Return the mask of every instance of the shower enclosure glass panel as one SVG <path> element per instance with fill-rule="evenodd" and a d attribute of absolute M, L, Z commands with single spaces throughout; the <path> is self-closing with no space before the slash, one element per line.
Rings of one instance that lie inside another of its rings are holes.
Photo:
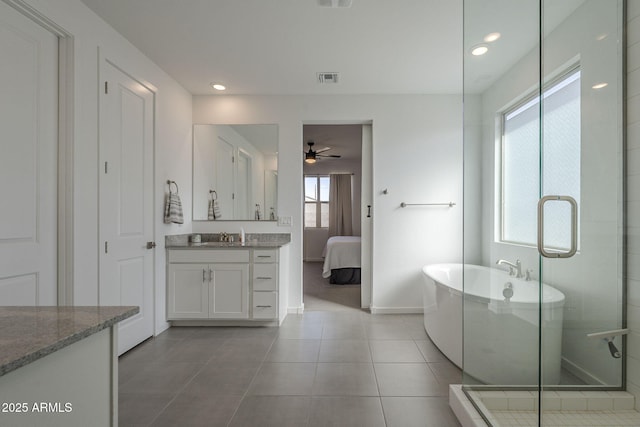
<path fill-rule="evenodd" d="M 622 336 L 588 337 L 594 333 L 619 330 L 624 327 L 623 310 L 623 156 L 623 1 L 593 0 L 576 2 L 576 7 L 554 28 L 545 28 L 545 22 L 558 21 L 558 11 L 551 6 L 556 0 L 543 0 L 542 76 L 544 87 L 549 86 L 569 67 L 576 67 L 580 71 L 577 118 L 563 110 L 551 98 L 543 97 L 541 104 L 541 168 L 556 170 L 552 175 L 542 174 L 541 196 L 561 194 L 573 196 L 578 203 L 577 215 L 578 247 L 575 255 L 567 259 L 551 257 L 564 249 L 541 258 L 540 275 L 543 281 L 555 285 L 565 296 L 562 329 L 562 375 L 560 386 L 574 386 L 585 388 L 623 387 L 622 358 L 613 355 L 605 338 L 612 338 L 615 346 L 623 352 Z M 567 203 L 553 202 L 544 211 L 544 242 L 551 241 L 555 231 L 546 225 L 548 217 L 553 219 L 560 229 L 571 230 L 571 217 Z M 557 385 L 552 383 L 542 382 L 546 389 Z M 571 186 L 580 190 L 572 194 L 568 193 Z M 566 183 L 575 179 L 579 180 L 578 185 Z M 565 211 L 552 211 L 553 205 Z M 580 163 L 571 164 L 575 157 Z M 543 339 L 547 332 L 542 329 Z"/>
<path fill-rule="evenodd" d="M 500 417 L 535 417 L 539 425 L 545 425 L 545 412 L 560 409 L 557 391 L 623 390 L 625 339 L 616 333 L 626 327 L 624 318 L 623 113 L 623 0 L 464 0 L 464 169 L 463 390 L 491 425 L 511 425 Z M 610 335 L 592 335 L 611 330 Z"/>

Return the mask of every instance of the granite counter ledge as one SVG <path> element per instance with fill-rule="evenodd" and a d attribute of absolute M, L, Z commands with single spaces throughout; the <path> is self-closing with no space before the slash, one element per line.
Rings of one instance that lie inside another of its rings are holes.
<path fill-rule="evenodd" d="M 121 306 L 105 306 L 101 307 L 91 306 L 32 307 L 0 307 L 0 377 L 90 336 L 138 313 L 139 307 Z"/>
<path fill-rule="evenodd" d="M 165 249 L 201 249 L 224 248 L 278 248 L 291 243 L 291 235 L 288 233 L 247 233 L 245 237 L 247 242 L 239 242 L 239 234 L 228 234 L 233 237 L 234 242 L 223 242 L 219 241 L 219 233 L 192 233 L 194 234 L 170 235 L 165 237 Z M 191 237 L 195 234 L 200 234 L 201 238 L 201 243 L 191 243 Z"/>

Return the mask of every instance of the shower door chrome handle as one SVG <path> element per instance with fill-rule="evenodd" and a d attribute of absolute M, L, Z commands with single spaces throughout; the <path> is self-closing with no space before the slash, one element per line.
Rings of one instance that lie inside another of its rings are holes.
<path fill-rule="evenodd" d="M 576 200 L 570 196 L 550 195 L 541 198 L 538 203 L 538 230 L 537 243 L 538 251 L 543 257 L 550 258 L 569 258 L 575 255 L 577 251 L 577 214 L 578 208 Z M 544 204 L 549 201 L 565 201 L 569 203 L 571 207 L 571 242 L 569 252 L 550 252 L 544 249 Z"/>

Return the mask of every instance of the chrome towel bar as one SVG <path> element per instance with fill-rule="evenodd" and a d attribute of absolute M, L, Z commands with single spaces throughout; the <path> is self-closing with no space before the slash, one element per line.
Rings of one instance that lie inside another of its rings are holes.
<path fill-rule="evenodd" d="M 400 205 L 401 208 L 404 208 L 408 206 L 447 206 L 452 207 L 456 205 L 457 204 L 453 202 L 441 203 L 417 203 L 419 204 L 412 203 L 408 203 L 402 202 Z"/>

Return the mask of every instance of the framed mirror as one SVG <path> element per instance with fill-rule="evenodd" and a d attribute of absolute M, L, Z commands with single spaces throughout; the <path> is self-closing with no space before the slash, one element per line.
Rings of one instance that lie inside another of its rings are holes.
<path fill-rule="evenodd" d="M 246 220 L 275 221 L 277 217 L 277 176 L 278 126 L 273 124 L 228 125 L 195 124 L 193 131 L 193 221 Z"/>

